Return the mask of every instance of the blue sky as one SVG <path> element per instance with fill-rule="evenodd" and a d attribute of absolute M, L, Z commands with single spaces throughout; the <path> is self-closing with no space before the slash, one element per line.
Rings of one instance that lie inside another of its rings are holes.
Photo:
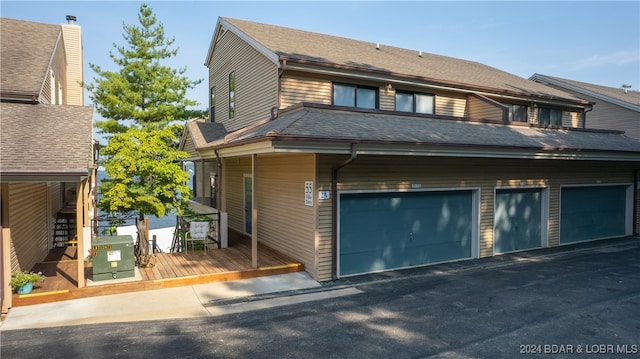
<path fill-rule="evenodd" d="M 549 2 L 535 1 L 448 1 L 444 2 L 428 1 L 388 2 L 381 1 L 323 2 L 293 1 L 271 2 L 223 1 L 147 1 L 164 26 L 166 35 L 175 37 L 175 46 L 179 47 L 179 54 L 171 61 L 174 68 L 186 67 L 189 79 L 207 79 L 205 58 L 218 16 L 237 18 L 317 32 L 481 62 L 525 78 L 538 73 L 614 87 L 630 84 L 634 90 L 640 89 L 640 2 L 586 1 Z M 92 83 L 95 76 L 86 63 L 96 64 L 105 69 L 116 70 L 108 54 L 114 51 L 112 44 L 124 45 L 122 24 L 138 25 L 137 16 L 141 2 L 127 1 L 44 1 L 38 2 L 2 0 L 0 4 L 0 16 L 54 24 L 65 23 L 66 14 L 75 15 L 82 29 L 85 61 L 85 82 Z M 207 109 L 207 80 L 188 93 L 188 97 L 202 103 L 196 108 Z"/>

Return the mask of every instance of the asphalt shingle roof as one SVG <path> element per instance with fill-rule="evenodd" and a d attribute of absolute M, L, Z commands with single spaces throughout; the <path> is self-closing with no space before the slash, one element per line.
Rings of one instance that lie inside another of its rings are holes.
<path fill-rule="evenodd" d="M 640 93 L 636 90 L 628 90 L 626 94 L 622 88 L 616 88 L 599 85 L 577 81 L 553 76 L 542 75 L 558 81 L 602 95 L 637 106 L 640 106 Z"/>
<path fill-rule="evenodd" d="M 572 95 L 477 62 L 422 52 L 421 57 L 418 50 L 410 50 L 381 44 L 378 50 L 376 44 L 323 34 L 229 18 L 221 18 L 277 55 L 297 59 L 356 68 L 363 70 L 417 77 L 447 84 L 456 84 L 463 88 L 489 90 L 527 95 L 578 100 Z"/>
<path fill-rule="evenodd" d="M 294 138 L 302 140 L 350 141 L 403 144 L 448 145 L 535 149 L 556 151 L 601 151 L 640 152 L 640 141 L 624 136 L 622 132 L 548 128 L 532 126 L 510 125 L 436 118 L 419 118 L 389 113 L 363 113 L 332 108 L 325 106 L 307 104 L 280 116 L 276 119 L 254 128 L 227 135 L 227 143 L 231 144 L 266 138 Z"/>
<path fill-rule="evenodd" d="M 92 146 L 92 124 L 93 108 L 86 106 L 66 106 L 42 104 L 26 104 L 1 102 L 0 107 L 0 172 L 74 172 L 88 169 L 91 165 L 93 153 Z"/>
<path fill-rule="evenodd" d="M 48 69 L 49 63 L 62 29 L 61 25 L 53 25 L 6 18 L 0 18 L 0 91 L 13 91 L 39 93 Z"/>

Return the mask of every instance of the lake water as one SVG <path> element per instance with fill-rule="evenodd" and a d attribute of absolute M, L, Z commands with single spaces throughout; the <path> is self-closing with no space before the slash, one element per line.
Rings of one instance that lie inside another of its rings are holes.
<path fill-rule="evenodd" d="M 171 212 L 171 213 L 159 218 L 153 215 L 148 215 L 149 221 L 149 229 L 156 229 L 170 227 L 175 227 L 176 225 L 177 217 L 175 213 Z M 106 176 L 106 172 L 98 170 L 97 174 L 98 182 L 107 177 Z M 101 210 L 98 215 L 103 216 L 104 214 Z"/>

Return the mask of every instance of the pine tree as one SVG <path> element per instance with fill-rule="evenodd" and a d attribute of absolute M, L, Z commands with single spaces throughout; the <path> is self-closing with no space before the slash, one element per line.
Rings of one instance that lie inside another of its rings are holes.
<path fill-rule="evenodd" d="M 113 45 L 118 55 L 111 52 L 110 57 L 119 68 L 117 72 L 102 70 L 98 65 L 89 64 L 98 76 L 94 83 L 86 86 L 97 112 L 104 120 L 96 121 L 96 126 L 108 139 L 108 144 L 102 148 L 100 154 L 108 179 L 101 182 L 100 191 L 103 196 L 98 205 L 100 209 L 109 213 L 128 213 L 136 210 L 142 219 L 146 213 L 160 217 L 170 210 L 181 212 L 191 193 L 187 185 L 190 176 L 180 167 L 179 161 L 188 156 L 185 152 L 177 151 L 179 135 L 183 126 L 180 122 L 195 112 L 186 108 L 197 105 L 197 101 L 186 99 L 186 91 L 198 85 L 202 80 L 191 81 L 184 75 L 186 68 L 174 69 L 166 65 L 179 49 L 171 47 L 175 39 L 165 37 L 163 24 L 159 23 L 151 8 L 143 3 L 138 14 L 139 26 L 123 24 L 125 46 Z"/>

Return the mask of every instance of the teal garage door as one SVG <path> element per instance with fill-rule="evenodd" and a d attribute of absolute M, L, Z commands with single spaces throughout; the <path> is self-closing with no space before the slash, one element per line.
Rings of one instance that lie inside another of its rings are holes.
<path fill-rule="evenodd" d="M 560 232 L 560 244 L 565 244 L 588 240 L 622 236 L 626 235 L 627 219 L 627 185 L 601 186 L 565 187 L 561 189 Z"/>
<path fill-rule="evenodd" d="M 473 197 L 472 191 L 461 190 L 457 191 L 395 193 L 367 193 L 341 194 L 339 210 L 339 274 L 343 276 L 467 258 L 472 257 Z"/>
<path fill-rule="evenodd" d="M 503 253 L 542 247 L 543 220 L 542 215 L 542 189 L 536 188 L 530 188 L 526 189 L 497 189 L 495 194 L 494 225 L 494 253 Z"/>

